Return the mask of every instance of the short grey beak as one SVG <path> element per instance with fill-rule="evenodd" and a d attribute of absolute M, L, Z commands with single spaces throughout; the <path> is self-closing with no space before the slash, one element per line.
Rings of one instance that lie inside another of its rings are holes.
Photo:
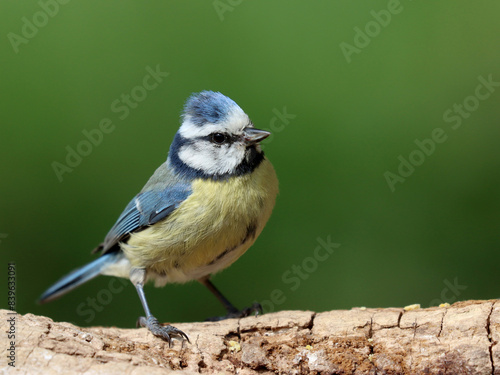
<path fill-rule="evenodd" d="M 267 131 L 248 127 L 249 128 L 245 128 L 244 133 L 244 137 L 245 141 L 249 144 L 252 144 L 257 143 L 268 137 L 271 133 Z"/>

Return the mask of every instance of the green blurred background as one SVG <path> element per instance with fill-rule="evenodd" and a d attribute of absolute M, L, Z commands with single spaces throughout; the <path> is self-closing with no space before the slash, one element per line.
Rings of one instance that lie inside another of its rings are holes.
<path fill-rule="evenodd" d="M 72 269 L 93 259 L 89 252 L 101 241 L 121 211 L 167 156 L 168 147 L 179 125 L 179 116 L 186 97 L 203 89 L 217 90 L 231 97 L 248 113 L 257 127 L 273 130 L 273 137 L 265 142 L 265 150 L 278 172 L 281 191 L 272 218 L 253 248 L 230 268 L 214 277 L 214 283 L 240 308 L 256 300 L 265 302 L 266 310 L 305 309 L 320 311 L 358 306 L 384 307 L 500 297 L 500 214 L 499 87 L 480 88 L 484 100 L 474 99 L 480 76 L 500 83 L 500 3 L 491 1 L 392 2 L 223 0 L 217 1 L 69 1 L 65 3 L 5 0 L 0 3 L 1 115 L 0 255 L 6 272 L 7 261 L 15 261 L 17 270 L 17 309 L 83 325 L 114 325 L 132 328 L 142 309 L 132 285 L 109 284 L 112 279 L 101 276 L 49 305 L 39 306 L 34 301 L 45 288 Z M 153 312 L 162 321 L 197 321 L 224 312 L 218 302 L 198 283 L 149 287 L 145 290 Z M 429 139 L 435 128 L 442 128 L 447 136 L 411 175 L 391 190 L 384 175 L 387 171 L 397 174 L 400 154 L 406 161 L 416 148 L 415 140 Z M 86 138 L 82 132 L 98 128 L 100 120 L 109 118 L 116 127 L 59 181 L 52 162 L 65 163 L 68 146 L 74 149 Z M 170 73 L 123 120 L 111 104 L 134 89 L 137 97 L 148 67 Z M 443 119 L 444 113 L 465 100 L 470 109 L 458 129 Z M 341 244 L 325 261 L 312 261 L 318 238 Z M 346 58 L 340 43 L 355 45 L 364 46 Z M 303 267 L 300 282 L 290 280 L 295 267 Z M 276 116 L 285 108 L 290 117 L 284 121 Z M 357 27 L 373 37 L 357 36 Z M 88 307 L 89 298 L 97 300 L 96 307 Z M 387 9 L 396 10 L 388 21 Z M 0 305 L 7 306 L 6 292 Z"/>

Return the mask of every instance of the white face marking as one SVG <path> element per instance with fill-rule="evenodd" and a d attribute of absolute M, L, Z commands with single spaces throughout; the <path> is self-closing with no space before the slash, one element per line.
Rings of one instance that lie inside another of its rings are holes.
<path fill-rule="evenodd" d="M 189 166 L 211 175 L 217 174 L 219 175 L 233 172 L 236 168 L 245 159 L 246 145 L 243 139 L 232 142 L 219 145 L 213 143 L 209 140 L 200 138 L 201 137 L 206 137 L 214 133 L 223 133 L 237 137 L 242 135 L 245 127 L 252 126 L 248 117 L 240 108 L 236 108 L 229 113 L 227 120 L 220 123 L 214 124 L 209 123 L 199 126 L 192 123 L 189 116 L 186 117 L 179 131 L 183 138 L 194 140 L 192 144 L 187 144 L 181 147 L 178 154 L 180 159 Z"/>
<path fill-rule="evenodd" d="M 243 160 L 245 156 L 245 146 L 242 144 L 236 143 L 217 146 L 206 140 L 198 140 L 195 144 L 183 146 L 179 152 L 179 158 L 190 167 L 202 170 L 208 174 L 223 174 L 232 172 Z"/>

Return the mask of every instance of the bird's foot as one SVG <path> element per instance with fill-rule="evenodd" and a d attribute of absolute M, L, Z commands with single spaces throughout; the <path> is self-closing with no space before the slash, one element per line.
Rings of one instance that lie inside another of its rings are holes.
<path fill-rule="evenodd" d="M 263 314 L 263 310 L 261 305 L 260 304 L 260 303 L 255 302 L 249 307 L 245 308 L 241 310 L 234 309 L 234 311 L 230 311 L 227 315 L 223 316 L 219 316 L 211 317 L 207 318 L 206 321 L 219 321 L 227 319 L 236 318 L 243 318 L 249 316 L 254 313 L 255 313 L 256 316 L 260 314 Z"/>
<path fill-rule="evenodd" d="M 178 329 L 170 325 L 163 326 L 159 322 L 153 315 L 148 317 L 140 317 L 137 322 L 137 327 L 144 327 L 149 329 L 152 334 L 165 340 L 169 343 L 169 347 L 173 346 L 172 345 L 172 338 L 178 338 L 182 340 L 186 340 L 190 342 L 188 337 L 185 333 Z"/>

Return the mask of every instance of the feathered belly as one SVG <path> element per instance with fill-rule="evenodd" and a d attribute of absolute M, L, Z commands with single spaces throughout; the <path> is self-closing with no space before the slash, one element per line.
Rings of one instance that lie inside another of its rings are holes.
<path fill-rule="evenodd" d="M 159 285 L 169 282 L 183 282 L 200 278 L 226 268 L 245 252 L 254 242 L 262 230 L 272 211 L 278 189 L 276 176 L 271 165 L 266 159 L 252 174 L 221 181 L 195 180 L 192 185 L 193 193 L 168 218 L 140 232 L 132 234 L 127 243 L 120 246 L 133 267 L 146 268 L 149 279 L 155 279 Z"/>
<path fill-rule="evenodd" d="M 250 236 L 239 240 L 239 244 L 228 247 L 214 243 L 212 247 L 201 246 L 197 248 L 192 249 L 182 256 L 178 257 L 173 266 L 169 260 L 153 264 L 148 270 L 148 276 L 156 281 L 157 286 L 161 286 L 168 282 L 185 282 L 191 280 L 199 279 L 203 277 L 217 272 L 229 266 L 241 256 L 255 241 L 257 233 L 255 232 Z"/>

